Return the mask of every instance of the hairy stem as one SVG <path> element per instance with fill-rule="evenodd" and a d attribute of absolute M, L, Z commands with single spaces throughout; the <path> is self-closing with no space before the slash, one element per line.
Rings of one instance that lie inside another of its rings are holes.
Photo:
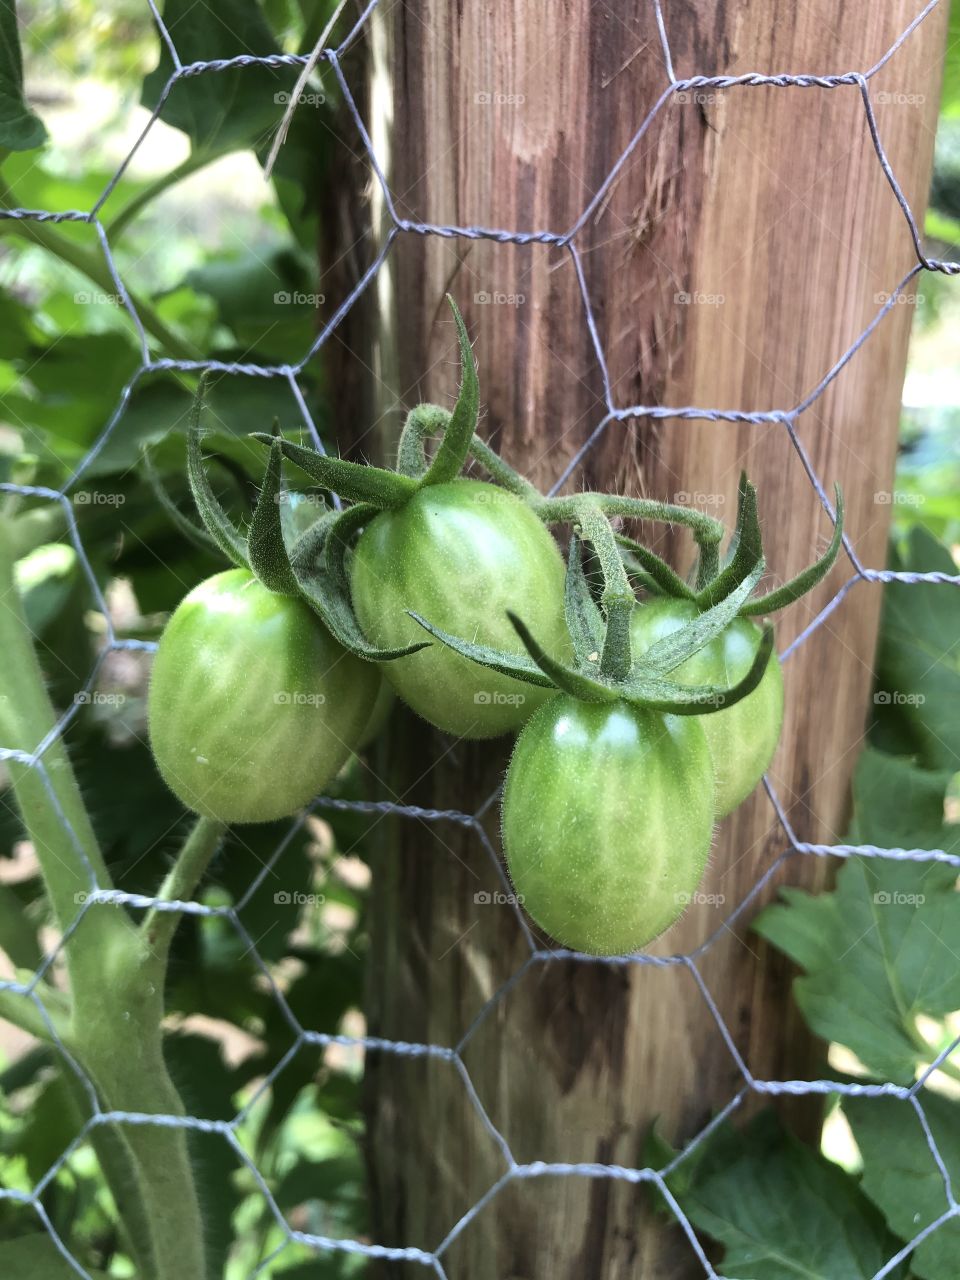
<path fill-rule="evenodd" d="M 224 824 L 209 818 L 198 817 L 174 864 L 157 894 L 157 902 L 185 902 L 191 899 L 220 843 L 225 830 Z M 159 909 L 155 905 L 147 912 L 140 929 L 145 942 L 161 972 L 165 969 L 170 943 L 182 916 L 180 912 Z"/>

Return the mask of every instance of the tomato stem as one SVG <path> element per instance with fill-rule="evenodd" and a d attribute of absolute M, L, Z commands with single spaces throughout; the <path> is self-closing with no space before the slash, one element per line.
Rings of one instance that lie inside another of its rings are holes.
<path fill-rule="evenodd" d="M 226 828 L 223 823 L 202 816 L 197 819 L 174 864 L 157 893 L 156 904 L 148 910 L 140 927 L 140 932 L 152 956 L 153 966 L 162 973 L 165 968 L 170 944 L 183 912 L 163 908 L 160 904 L 184 902 L 191 900 L 211 860 L 218 850 Z"/>

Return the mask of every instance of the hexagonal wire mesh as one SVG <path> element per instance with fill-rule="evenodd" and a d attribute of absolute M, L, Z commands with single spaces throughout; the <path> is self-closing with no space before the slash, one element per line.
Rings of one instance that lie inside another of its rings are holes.
<path fill-rule="evenodd" d="M 76 1139 L 30 1193 L 0 1189 L 0 1195 L 33 1208 L 66 1261 L 81 1276 L 88 1276 L 56 1232 L 40 1199 L 46 1187 L 95 1127 L 114 1124 L 169 1126 L 222 1136 L 249 1172 L 286 1236 L 281 1250 L 294 1240 L 311 1248 L 416 1263 L 445 1278 L 444 1255 L 472 1221 L 511 1180 L 563 1176 L 654 1184 L 672 1208 L 706 1276 L 718 1275 L 665 1180 L 751 1092 L 769 1095 L 840 1095 L 896 1098 L 915 1111 L 944 1190 L 946 1208 L 876 1272 L 873 1280 L 889 1275 L 927 1237 L 960 1212 L 946 1164 L 935 1142 L 920 1096 L 927 1080 L 960 1044 L 960 1036 L 939 1053 L 913 1085 L 845 1083 L 833 1080 L 759 1080 L 750 1073 L 696 965 L 699 957 L 747 908 L 788 858 L 795 856 L 941 862 L 960 867 L 960 856 L 943 851 L 842 844 L 814 844 L 798 840 L 768 778 L 764 782 L 783 832 L 785 848 L 717 931 L 691 953 L 666 957 L 632 955 L 599 963 L 687 967 L 742 1076 L 744 1084 L 726 1106 L 662 1169 L 583 1163 L 518 1163 L 479 1099 L 461 1055 L 486 1016 L 534 962 L 587 959 L 570 952 L 541 950 L 514 902 L 513 909 L 530 950 L 529 958 L 490 998 L 455 1047 L 312 1032 L 299 1022 L 273 981 L 239 915 L 299 828 L 297 821 L 240 901 L 226 908 L 102 889 L 52 786 L 45 755 L 79 710 L 110 652 L 155 649 L 151 642 L 118 638 L 80 537 L 69 495 L 111 437 L 140 378 L 155 372 L 215 370 L 228 374 L 280 380 L 288 385 L 315 445 L 322 446 L 297 379 L 375 277 L 396 238 L 405 234 L 491 240 L 510 245 L 549 244 L 570 254 L 604 391 L 606 414 L 549 490 L 556 493 L 579 467 L 610 423 L 643 417 L 778 424 L 784 428 L 826 513 L 834 520 L 834 509 L 796 431 L 797 421 L 842 371 L 896 303 L 911 280 L 923 271 L 960 274 L 960 264 L 926 257 L 918 226 L 884 150 L 871 101 L 870 82 L 940 2 L 931 0 L 872 68 L 835 75 L 675 76 L 660 0 L 652 0 L 667 84 L 576 223 L 566 231 L 538 230 L 515 232 L 477 226 L 430 225 L 399 218 L 371 141 L 341 68 L 341 57 L 362 31 L 380 0 L 371 1 L 341 44 L 322 53 L 336 76 L 380 187 L 391 225 L 379 254 L 297 364 L 271 365 L 150 358 L 146 333 L 121 277 L 99 215 L 180 79 L 243 66 L 305 67 L 307 56 L 252 55 L 184 64 L 153 0 L 147 1 L 174 68 L 147 125 L 91 210 L 4 209 L 1 218 L 41 222 L 80 222 L 94 227 L 119 298 L 139 336 L 141 362 L 98 438 L 62 490 L 4 483 L 0 489 L 59 504 L 94 603 L 106 622 L 106 641 L 80 695 L 51 732 L 29 752 L 0 747 L 0 761 L 14 761 L 35 771 L 89 878 L 89 891 L 79 913 L 28 982 L 4 981 L 0 987 L 31 1001 L 87 1095 L 91 1113 Z M 826 91 L 845 86 L 858 91 L 877 158 L 900 206 L 917 261 L 892 291 L 871 323 L 805 398 L 791 408 L 756 413 L 691 406 L 616 405 L 576 239 L 670 96 L 697 90 L 747 88 L 755 86 L 810 88 Z M 102 1111 L 91 1083 L 64 1046 L 36 991 L 88 911 L 101 903 L 225 918 L 250 948 L 294 1036 L 294 1044 L 239 1113 L 227 1122 L 188 1116 Z M 255 1102 L 303 1045 L 325 1047 L 335 1043 L 410 1057 L 431 1056 L 452 1063 L 481 1122 L 503 1156 L 504 1172 L 431 1251 L 314 1235 L 292 1229 L 236 1133 Z M 496 852 L 480 822 L 495 795 L 475 813 L 430 810 L 391 803 L 318 798 L 313 807 L 395 815 L 427 822 L 451 821 L 472 830 L 487 852 L 504 887 L 510 889 Z M 890 571 L 863 566 L 847 537 L 843 540 L 854 574 L 781 656 L 781 662 L 823 624 L 857 583 L 960 584 L 960 575 Z M 272 1263 L 279 1250 L 259 1264 L 258 1275 Z"/>

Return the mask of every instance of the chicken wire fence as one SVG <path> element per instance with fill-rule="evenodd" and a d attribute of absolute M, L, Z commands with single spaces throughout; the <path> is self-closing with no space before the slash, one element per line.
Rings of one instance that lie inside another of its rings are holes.
<path fill-rule="evenodd" d="M 819 399 L 898 302 L 910 281 L 921 272 L 960 273 L 960 264 L 926 257 L 916 220 L 885 152 L 871 101 L 871 82 L 940 2 L 932 0 L 870 69 L 839 74 L 759 74 L 676 77 L 660 0 L 651 0 L 664 68 L 665 87 L 575 224 L 567 230 L 512 231 L 481 226 L 428 224 L 401 218 L 364 122 L 342 70 L 342 55 L 360 38 L 380 0 L 371 0 L 341 44 L 321 52 L 337 79 L 379 187 L 391 225 L 376 258 L 297 364 L 273 364 L 152 358 L 145 329 L 121 276 L 99 213 L 157 120 L 174 86 L 185 78 L 245 67 L 306 68 L 311 59 L 297 55 L 242 56 L 184 63 L 154 0 L 146 0 L 174 67 L 148 122 L 94 206 L 88 210 L 2 209 L 0 218 L 34 222 L 82 222 L 94 228 L 118 296 L 139 337 L 141 364 L 124 387 L 114 412 L 72 476 L 61 489 L 3 482 L 0 490 L 60 505 L 90 594 L 106 625 L 105 643 L 82 689 L 52 731 L 29 752 L 0 746 L 0 759 L 34 769 L 90 883 L 76 916 L 28 982 L 0 981 L 0 988 L 33 1003 L 67 1065 L 85 1090 L 91 1112 L 81 1131 L 30 1193 L 0 1188 L 0 1197 L 32 1208 L 67 1264 L 80 1276 L 89 1276 L 55 1229 L 42 1202 L 42 1194 L 80 1145 L 100 1126 L 166 1126 L 220 1136 L 248 1171 L 285 1236 L 283 1244 L 255 1268 L 262 1275 L 290 1243 L 378 1259 L 419 1264 L 443 1278 L 450 1247 L 489 1203 L 511 1182 L 557 1176 L 654 1185 L 670 1205 L 705 1276 L 719 1276 L 666 1180 L 750 1094 L 890 1097 L 914 1109 L 943 1188 L 944 1210 L 875 1272 L 873 1280 L 889 1275 L 929 1236 L 960 1212 L 947 1164 L 933 1136 L 921 1096 L 926 1082 L 960 1044 L 960 1036 L 939 1053 L 911 1087 L 891 1083 L 852 1083 L 835 1080 L 765 1080 L 752 1075 L 698 967 L 698 960 L 747 909 L 787 860 L 795 856 L 842 859 L 861 858 L 944 863 L 960 868 L 960 855 L 935 850 L 799 841 L 769 779 L 764 783 L 782 832 L 783 850 L 714 933 L 692 952 L 668 956 L 589 957 L 539 946 L 514 899 L 507 899 L 530 950 L 522 965 L 493 993 L 455 1046 L 313 1032 L 295 1017 L 242 921 L 243 910 L 303 823 L 297 819 L 241 899 L 230 907 L 164 899 L 102 888 L 53 788 L 45 756 L 90 696 L 103 663 L 112 652 L 155 650 L 153 642 L 120 638 L 83 545 L 69 496 L 117 428 L 133 391 L 144 376 L 166 370 L 193 374 L 206 369 L 242 377 L 273 379 L 289 387 L 315 446 L 323 448 L 298 379 L 381 269 L 395 240 L 404 234 L 516 244 L 548 244 L 570 255 L 604 395 L 605 414 L 550 488 L 555 494 L 574 474 L 611 424 L 641 418 L 686 419 L 779 425 L 786 432 L 825 511 L 835 521 L 835 510 L 796 430 L 799 417 Z M 673 95 L 702 90 L 745 89 L 759 86 L 828 90 L 847 88 L 858 93 L 877 158 L 901 210 L 917 259 L 867 327 L 806 397 L 790 409 L 756 412 L 693 406 L 617 405 L 576 239 L 636 150 L 656 116 Z M 464 1061 L 464 1051 L 490 1012 L 531 966 L 558 961 L 687 968 L 744 1082 L 724 1108 L 661 1169 L 583 1162 L 518 1162 L 481 1102 Z M 38 988 L 88 912 L 103 904 L 225 919 L 249 948 L 295 1041 L 243 1108 L 228 1122 L 197 1117 L 102 1110 L 91 1082 L 64 1044 L 38 996 Z M 430 1250 L 312 1234 L 292 1228 L 238 1136 L 238 1127 L 304 1044 L 324 1048 L 335 1044 L 410 1058 L 430 1057 L 449 1063 L 462 1080 L 466 1096 L 502 1156 L 503 1173 Z M 312 807 L 388 815 L 430 823 L 455 823 L 472 832 L 483 847 L 505 889 L 511 886 L 481 820 L 497 796 L 494 792 L 475 813 L 320 797 Z M 782 662 L 828 619 L 857 583 L 960 584 L 960 574 L 887 571 L 863 565 L 846 535 L 843 542 L 853 573 L 812 622 L 780 656 Z"/>

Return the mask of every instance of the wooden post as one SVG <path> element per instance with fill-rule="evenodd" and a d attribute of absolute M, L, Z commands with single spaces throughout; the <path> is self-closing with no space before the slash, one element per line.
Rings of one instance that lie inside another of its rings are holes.
<path fill-rule="evenodd" d="M 908 229 L 875 154 L 857 85 L 837 87 L 737 87 L 668 99 L 576 240 L 616 403 L 772 411 L 795 407 L 867 325 L 913 261 Z M 380 18 L 381 73 L 393 77 L 390 178 L 399 216 L 432 223 L 565 232 L 586 208 L 668 82 L 652 4 L 409 2 Z M 463 1056 L 478 1097 L 518 1161 L 596 1161 L 642 1166 L 644 1137 L 653 1119 L 675 1145 L 688 1141 L 745 1082 L 689 970 L 551 962 L 531 966 L 471 1034 Z M 455 388 L 454 335 L 441 298 L 452 291 L 476 340 L 487 435 L 529 477 L 548 487 L 604 417 L 603 385 L 571 259 L 562 248 L 403 234 L 391 258 L 394 337 L 382 367 L 397 369 L 397 401 L 450 400 Z M 475 899 L 500 887 L 477 834 L 455 824 L 387 819 L 377 861 L 371 927 L 370 1034 L 450 1047 L 530 955 L 511 909 Z M 740 467 L 758 484 L 770 574 L 785 579 L 821 551 L 831 529 L 784 425 L 645 419 L 611 423 L 570 483 L 672 499 L 683 493 L 732 521 Z M 454 1063 L 438 1058 L 369 1054 L 367 1080 L 376 1241 L 432 1249 L 504 1171 L 503 1155 L 481 1122 Z M 702 1274 L 683 1236 L 642 1212 L 642 1193 L 610 1180 L 554 1178 L 511 1182 L 471 1223 L 443 1258 L 450 1280 L 605 1280 Z M 690 951 L 719 929 L 698 967 L 748 1068 L 760 1080 L 802 1076 L 816 1064 L 789 999 L 789 973 L 749 930 L 750 915 L 784 883 L 822 884 L 824 862 L 795 857 L 729 930 L 720 925 L 787 845 L 764 790 L 719 828 L 704 892 L 722 897 L 722 909 L 698 904 L 655 948 L 661 954 Z M 880 588 L 861 584 L 786 664 L 787 723 L 770 776 L 800 839 L 838 841 L 846 829 L 849 783 L 867 715 Z M 918 0 L 803 5 L 696 0 L 664 8 L 676 76 L 771 72 L 830 74 L 871 68 L 917 14 Z M 865 566 L 884 565 L 888 507 L 874 498 L 891 487 L 911 309 L 897 304 L 855 359 L 798 422 L 798 437 L 825 486 L 844 485 L 851 539 Z M 882 139 L 907 198 L 921 216 L 930 175 L 946 11 L 941 5 L 870 82 Z M 509 746 L 453 744 L 407 717 L 381 766 L 392 797 L 434 808 L 472 812 L 499 782 Z M 816 594 L 783 615 L 777 630 L 782 651 L 853 572 L 846 559 Z M 661 533 L 658 545 L 685 571 L 686 543 Z M 389 453 L 400 414 L 391 414 L 380 451 Z"/>

